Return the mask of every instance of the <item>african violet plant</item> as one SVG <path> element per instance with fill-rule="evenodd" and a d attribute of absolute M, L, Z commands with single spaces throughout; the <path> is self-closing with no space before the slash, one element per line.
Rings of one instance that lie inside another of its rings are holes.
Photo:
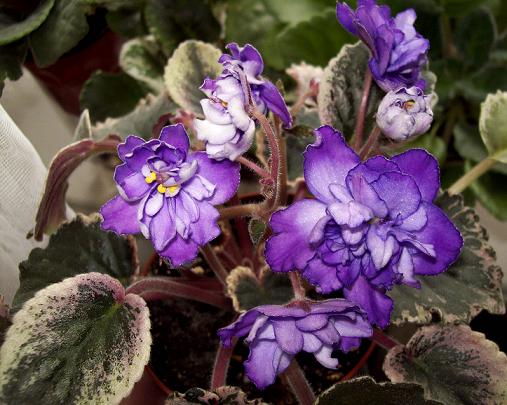
<path fill-rule="evenodd" d="M 507 357 L 496 345 L 466 325 L 483 309 L 495 314 L 504 313 L 500 270 L 473 208 L 467 207 L 459 194 L 497 162 L 505 163 L 507 95 L 501 92 L 488 96 L 481 110 L 480 131 L 490 155 L 446 190 L 442 190 L 438 160 L 424 148 L 399 148 L 431 128 L 436 100 L 428 67 L 429 41 L 414 29 L 416 14 L 411 8 L 392 17 L 390 9 L 371 0 L 359 0 L 357 10 L 338 2 L 336 12 L 340 25 L 363 42 L 345 46 L 324 70 L 303 64 L 290 70 L 298 82 L 297 100 L 288 108 L 282 90 L 263 75 L 264 61 L 255 46 L 230 43 L 222 56 L 213 46 L 197 41 L 184 42 L 172 55 L 165 73 L 170 96 L 181 109 L 175 115 L 166 102 L 157 105 L 164 115 L 154 118 L 154 137 L 130 135 L 123 139 L 111 133 L 99 141 L 84 114 L 77 132 L 90 135 L 60 151 L 51 166 L 33 235 L 39 240 L 44 232 L 54 232 L 46 249 L 36 248 L 20 266 L 21 285 L 13 303 L 12 318 L 2 315 L 10 325 L 0 352 L 0 399 L 2 403 L 117 403 L 130 393 L 148 363 L 152 340 L 148 305 L 158 300 L 194 300 L 235 313 L 235 319 L 218 330 L 217 352 L 209 387 L 191 389 L 184 394 L 173 393 L 166 403 L 263 403 L 247 399 L 241 389 L 263 395 L 242 382 L 240 387 L 226 387 L 230 358 L 243 356 L 245 376 L 261 391 L 282 379 L 300 404 L 331 403 L 507 404 Z M 64 221 L 66 179 L 87 156 L 116 151 L 118 160 L 113 176 L 118 193 L 100 208 L 100 215 Z M 304 373 L 316 368 L 340 369 L 338 358 L 358 350 L 362 357 L 345 377 L 316 396 Z M 138 233 L 151 242 L 157 258 L 172 270 L 166 275 L 151 275 L 149 266 L 140 273 L 135 238 Z M 382 367 L 390 382 L 377 383 L 369 377 L 351 379 L 365 364 L 377 344 L 388 351 Z M 409 332 L 394 327 L 410 323 L 428 326 Z M 185 69 L 184 59 L 200 65 L 201 70 Z M 244 197 L 242 187 L 256 190 L 254 197 Z M 346 120 L 353 113 L 355 125 L 351 134 Z M 291 403 L 291 394 L 286 391 L 278 402 Z M 361 352 L 361 341 L 372 341 L 367 352 Z M 241 339 L 249 348 L 249 355 L 241 355 Z M 305 351 L 321 365 L 301 355 Z M 202 96 L 195 97 L 198 80 Z M 309 134 L 308 122 L 317 123 Z"/>

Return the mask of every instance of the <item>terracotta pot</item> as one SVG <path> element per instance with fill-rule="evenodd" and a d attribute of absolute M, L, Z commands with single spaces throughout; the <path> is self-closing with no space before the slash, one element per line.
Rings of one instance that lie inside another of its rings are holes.
<path fill-rule="evenodd" d="M 156 376 L 149 366 L 146 366 L 142 377 L 135 385 L 130 395 L 121 401 L 120 405 L 138 405 L 142 404 L 159 405 L 163 405 L 167 397 L 171 392 Z"/>
<path fill-rule="evenodd" d="M 79 96 L 82 88 L 85 82 L 95 70 L 100 69 L 107 72 L 113 72 L 118 71 L 118 58 L 123 40 L 117 35 L 110 31 L 106 31 L 100 35 L 97 39 L 90 43 L 87 37 L 73 50 L 63 56 L 54 64 L 45 68 L 40 68 L 32 61 L 25 62 L 25 65 L 28 69 L 44 86 L 55 98 L 65 111 L 77 115 L 80 113 Z"/>

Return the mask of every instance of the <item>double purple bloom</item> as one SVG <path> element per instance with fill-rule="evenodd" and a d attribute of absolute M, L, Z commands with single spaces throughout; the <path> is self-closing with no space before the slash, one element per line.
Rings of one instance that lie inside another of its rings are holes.
<path fill-rule="evenodd" d="M 118 155 L 123 163 L 115 168 L 114 178 L 120 195 L 107 202 L 100 210 L 103 217 L 102 228 L 121 234 L 133 234 L 142 232 L 145 237 L 151 240 L 156 251 L 162 256 L 170 260 L 174 267 L 196 258 L 199 247 L 209 242 L 221 233 L 217 222 L 219 214 L 214 206 L 226 202 L 235 194 L 239 186 L 239 165 L 229 161 L 219 162 L 211 159 L 203 152 L 190 152 L 188 135 L 181 124 L 163 127 L 158 139 L 147 141 L 135 136 L 128 136 L 124 143 L 118 145 Z"/>
<path fill-rule="evenodd" d="M 264 66 L 262 58 L 258 51 L 250 44 L 240 47 L 234 42 L 225 47 L 232 53 L 222 55 L 218 61 L 224 66 L 222 74 L 215 80 L 206 78 L 201 88 L 208 98 L 201 100 L 205 120 L 196 119 L 194 123 L 198 138 L 206 142 L 206 150 L 209 156 L 215 159 L 226 159 L 235 160 L 249 149 L 253 141 L 255 130 L 255 123 L 248 113 L 248 85 L 251 91 L 251 97 L 257 108 L 264 114 L 269 110 L 278 115 L 287 127 L 291 126 L 292 118 L 278 89 L 269 81 L 261 77 Z"/>
<path fill-rule="evenodd" d="M 354 11 L 345 3 L 338 3 L 336 11 L 340 24 L 352 34 L 359 37 L 370 49 L 372 56 L 369 62 L 369 66 L 376 83 L 385 91 L 395 90 L 401 87 L 407 87 L 416 86 L 425 90 L 425 82 L 421 76 L 421 69 L 427 62 L 427 54 L 429 47 L 429 41 L 420 35 L 413 26 L 416 19 L 416 12 L 412 9 L 405 10 L 392 19 L 390 8 L 386 6 L 378 6 L 374 0 L 358 0 L 358 8 Z"/>
<path fill-rule="evenodd" d="M 395 283 L 419 287 L 416 275 L 435 275 L 446 270 L 458 257 L 463 243 L 460 233 L 442 211 L 432 203 L 439 190 L 439 168 L 436 160 L 423 149 L 414 149 L 388 159 L 378 155 L 362 163 L 356 153 L 348 147 L 340 133 L 328 125 L 315 130 L 317 141 L 308 147 L 304 155 L 304 174 L 307 186 L 315 198 L 297 201 L 287 208 L 272 214 L 270 224 L 274 234 L 267 242 L 265 253 L 267 261 L 273 271 L 286 272 L 297 270 L 322 293 L 343 289 L 344 296 L 365 310 L 371 322 L 385 328 L 388 324 L 393 303 L 386 293 Z"/>
<path fill-rule="evenodd" d="M 372 329 L 363 311 L 343 298 L 317 302 L 313 301 L 296 301 L 284 306 L 272 305 L 260 306 L 250 310 L 240 316 L 238 320 L 228 327 L 220 329 L 218 333 L 224 346 L 230 346 L 232 338 L 245 336 L 250 348 L 250 353 L 245 365 L 246 374 L 255 384 L 258 388 L 262 389 L 273 383 L 277 375 L 285 371 L 290 364 L 295 355 L 301 351 L 312 353 L 323 366 L 330 368 L 336 368 L 339 361 L 331 356 L 333 349 L 348 351 L 359 346 L 361 338 L 372 336 Z"/>

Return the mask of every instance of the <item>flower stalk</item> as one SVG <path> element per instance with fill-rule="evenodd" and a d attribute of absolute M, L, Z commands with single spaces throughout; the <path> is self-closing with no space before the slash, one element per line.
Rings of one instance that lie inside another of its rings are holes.
<path fill-rule="evenodd" d="M 257 164 L 256 163 L 251 161 L 243 156 L 240 156 L 235 160 L 244 166 L 248 168 L 255 173 L 260 177 L 266 179 L 271 179 L 271 176 L 269 172 L 261 167 Z"/>
<path fill-rule="evenodd" d="M 452 185 L 448 189 L 449 194 L 458 194 L 462 192 L 476 180 L 494 166 L 496 160 L 490 157 L 486 157 L 465 174 Z"/>
<path fill-rule="evenodd" d="M 212 246 L 209 243 L 201 247 L 201 252 L 211 269 L 215 274 L 218 279 L 226 289 L 227 287 L 226 279 L 228 275 L 228 272 L 222 264 L 220 260 L 214 251 Z"/>
<path fill-rule="evenodd" d="M 231 344 L 228 348 L 221 344 L 219 344 L 212 373 L 211 382 L 211 389 L 215 389 L 226 385 L 226 379 L 231 357 L 237 340 L 233 339 Z"/>
<path fill-rule="evenodd" d="M 402 344 L 390 336 L 385 333 L 385 332 L 378 328 L 374 328 L 373 330 L 372 341 L 376 343 L 378 345 L 386 350 L 389 350 L 397 346 L 401 346 Z"/>
<path fill-rule="evenodd" d="M 220 220 L 224 220 L 247 216 L 254 216 L 259 210 L 259 204 L 252 203 L 248 204 L 238 205 L 227 207 L 223 207 L 219 209 L 220 215 Z"/>
<path fill-rule="evenodd" d="M 363 135 L 365 123 L 366 114 L 368 103 L 369 96 L 372 83 L 372 75 L 368 66 L 365 73 L 364 84 L 361 100 L 357 117 L 356 121 L 355 132 L 354 150 L 358 151 L 360 149 L 363 142 Z"/>
<path fill-rule="evenodd" d="M 296 360 L 293 360 L 287 369 L 282 375 L 285 381 L 289 386 L 293 393 L 296 397 L 300 405 L 312 405 L 315 401 L 315 395 L 303 372 L 298 364 Z"/>

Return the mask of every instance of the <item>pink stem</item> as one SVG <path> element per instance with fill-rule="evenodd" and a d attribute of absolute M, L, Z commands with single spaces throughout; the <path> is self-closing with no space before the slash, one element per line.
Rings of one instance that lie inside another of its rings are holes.
<path fill-rule="evenodd" d="M 287 369 L 283 374 L 284 378 L 294 394 L 301 405 L 312 405 L 315 401 L 315 396 L 312 389 L 307 380 L 303 372 L 295 359 L 291 363 Z"/>
<path fill-rule="evenodd" d="M 378 345 L 382 347 L 387 350 L 389 350 L 396 346 L 401 346 L 402 344 L 390 336 L 384 333 L 381 329 L 377 328 L 373 328 L 373 334 L 371 339 Z"/>
<path fill-rule="evenodd" d="M 368 103 L 368 100 L 372 82 L 372 75 L 369 68 L 367 66 L 364 80 L 364 84 L 363 91 L 356 122 L 355 133 L 355 137 L 354 148 L 357 152 L 361 148 L 364 129 L 366 112 Z"/>
<path fill-rule="evenodd" d="M 253 162 L 242 156 L 236 159 L 236 161 L 240 163 L 254 172 L 260 177 L 262 178 L 271 179 L 271 176 L 269 172 L 258 165 L 254 162 Z"/>
<path fill-rule="evenodd" d="M 236 343 L 236 339 L 233 340 L 230 347 L 226 347 L 220 344 L 218 349 L 212 373 L 211 382 L 211 390 L 225 385 L 226 383 L 227 373 L 231 357 Z"/>
<path fill-rule="evenodd" d="M 201 302 L 220 308 L 230 309 L 230 301 L 220 292 L 214 291 L 194 286 L 190 284 L 172 280 L 170 277 L 151 277 L 140 280 L 127 288 L 126 293 L 130 293 L 140 295 L 148 301 L 175 298 L 183 298 Z"/>

